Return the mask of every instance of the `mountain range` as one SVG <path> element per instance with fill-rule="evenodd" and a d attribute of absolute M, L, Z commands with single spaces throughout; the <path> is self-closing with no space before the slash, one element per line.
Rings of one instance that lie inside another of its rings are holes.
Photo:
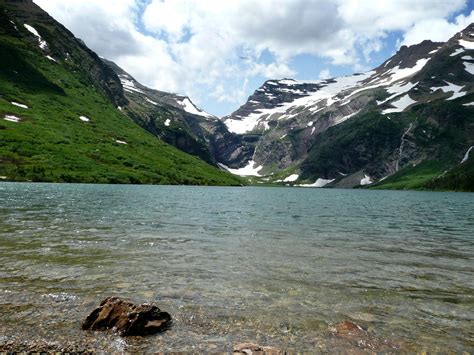
<path fill-rule="evenodd" d="M 151 89 L 141 84 L 116 64 L 98 56 L 64 27 L 29 0 L 0 2 L 0 120 L 0 178 L 10 180 L 137 183 L 217 184 L 235 185 L 245 183 L 290 185 L 308 187 L 360 187 L 405 189 L 474 190 L 474 157 L 470 153 L 474 144 L 474 28 L 473 24 L 444 43 L 427 41 L 408 47 L 402 46 L 397 53 L 372 71 L 318 81 L 269 80 L 256 90 L 238 110 L 220 119 L 201 110 L 188 97 Z"/>

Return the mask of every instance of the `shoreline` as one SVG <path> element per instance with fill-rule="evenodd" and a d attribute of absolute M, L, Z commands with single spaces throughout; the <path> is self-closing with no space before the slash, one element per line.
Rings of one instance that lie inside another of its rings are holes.
<path fill-rule="evenodd" d="M 352 353 L 353 354 L 372 352 L 379 353 L 416 352 L 417 350 L 404 341 L 395 341 L 379 338 L 359 325 L 348 320 L 329 326 L 323 337 L 311 348 L 295 349 L 291 346 L 285 346 L 283 341 L 273 345 L 271 340 L 266 344 L 259 344 L 251 339 L 243 342 L 227 343 L 218 345 L 205 341 L 192 347 L 192 349 L 174 348 L 170 343 L 154 353 L 211 352 L 243 354 L 287 354 L 311 351 Z M 143 337 L 139 336 L 127 337 L 120 336 L 116 331 L 95 332 L 84 331 L 84 337 L 75 338 L 61 341 L 55 340 L 49 341 L 40 337 L 36 339 L 29 339 L 19 335 L 4 336 L 0 335 L 0 352 L 10 353 L 23 352 L 31 352 L 50 353 L 54 352 L 67 353 L 130 352 L 150 352 L 145 343 L 160 339 L 166 342 L 167 331 Z"/>

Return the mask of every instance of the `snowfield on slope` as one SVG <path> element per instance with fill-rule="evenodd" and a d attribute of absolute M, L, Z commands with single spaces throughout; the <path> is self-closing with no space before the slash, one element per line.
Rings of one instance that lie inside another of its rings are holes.
<path fill-rule="evenodd" d="M 389 86 L 388 93 L 394 94 L 385 101 L 390 100 L 403 93 L 407 92 L 416 85 L 405 81 L 421 70 L 427 63 L 432 56 L 418 60 L 412 67 L 401 69 L 398 65 L 388 70 L 377 73 L 374 71 L 331 79 L 315 81 L 301 81 L 285 79 L 280 81 L 275 80 L 265 83 L 274 86 L 279 83 L 290 86 L 309 84 L 319 84 L 320 87 L 304 96 L 298 97 L 292 101 L 279 104 L 273 108 L 263 109 L 256 109 L 245 117 L 224 118 L 224 122 L 230 131 L 237 134 L 249 133 L 257 128 L 265 130 L 269 128 L 268 122 L 273 119 L 283 120 L 291 118 L 299 114 L 302 108 L 310 110 L 313 114 L 336 103 L 342 106 L 350 102 L 350 97 L 367 90 Z M 334 124 L 338 124 L 353 116 L 349 115 L 334 120 Z M 286 92 L 289 88 L 279 88 L 279 91 Z M 264 91 L 261 87 L 258 91 Z"/>
<path fill-rule="evenodd" d="M 330 183 L 334 181 L 336 179 L 326 179 L 318 178 L 314 183 L 310 184 L 300 184 L 296 186 L 303 187 L 314 187 L 318 188 L 323 187 Z"/>
<path fill-rule="evenodd" d="M 382 114 L 395 113 L 401 112 L 405 110 L 408 107 L 416 102 L 415 100 L 411 99 L 409 95 L 407 94 L 396 100 L 398 101 L 391 102 L 391 105 L 395 107 L 396 108 L 392 108 L 388 109 L 382 111 Z"/>
<path fill-rule="evenodd" d="M 182 106 L 185 111 L 192 114 L 202 116 L 207 118 L 211 118 L 215 117 L 206 112 L 199 109 L 187 98 L 187 97 L 182 100 L 176 102 L 181 106 Z"/>
<path fill-rule="evenodd" d="M 435 87 L 429 88 L 434 92 L 440 89 L 445 93 L 452 93 L 452 96 L 447 99 L 448 100 L 453 100 L 463 96 L 467 94 L 467 92 L 460 91 L 465 87 L 457 85 L 445 81 L 446 85 L 442 87 Z"/>
<path fill-rule="evenodd" d="M 27 24 L 24 24 L 24 27 L 31 33 L 38 38 L 39 46 L 42 50 L 44 50 L 48 48 L 48 45 L 46 41 L 44 41 L 38 32 L 35 28 Z"/>
<path fill-rule="evenodd" d="M 244 176 L 261 176 L 259 173 L 260 170 L 263 169 L 263 166 L 259 166 L 255 167 L 256 163 L 252 160 L 250 160 L 244 167 L 236 169 L 230 168 L 222 163 L 218 163 L 218 165 L 222 168 L 235 175 Z"/>
<path fill-rule="evenodd" d="M 125 91 L 131 92 L 131 93 L 135 92 L 139 93 L 144 94 L 144 92 L 136 87 L 133 81 L 126 75 L 119 75 L 120 80 L 123 87 Z"/>

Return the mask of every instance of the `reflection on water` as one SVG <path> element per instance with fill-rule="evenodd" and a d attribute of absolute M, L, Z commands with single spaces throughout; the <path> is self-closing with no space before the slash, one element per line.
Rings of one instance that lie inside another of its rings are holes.
<path fill-rule="evenodd" d="M 330 325 L 345 319 L 352 319 L 382 338 L 401 340 L 413 349 L 468 351 L 474 348 L 474 216 L 473 194 L 282 188 L 226 188 L 194 187 L 30 184 L 0 183 L 0 337 L 23 336 L 56 341 L 73 338 L 93 344 L 106 351 L 231 350 L 232 344 L 248 341 L 300 350 L 331 350 L 327 332 Z M 174 316 L 174 327 L 164 334 L 145 338 L 119 338 L 113 335 L 81 332 L 80 322 L 104 297 L 117 294 L 137 302 L 154 302 Z"/>

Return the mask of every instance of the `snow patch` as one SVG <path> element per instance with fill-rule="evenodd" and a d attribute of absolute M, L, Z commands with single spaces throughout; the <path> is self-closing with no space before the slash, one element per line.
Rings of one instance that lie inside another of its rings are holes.
<path fill-rule="evenodd" d="M 338 118 L 335 119 L 334 124 L 336 125 L 341 123 L 356 115 L 361 111 L 359 110 L 348 115 Z"/>
<path fill-rule="evenodd" d="M 464 40 L 460 39 L 462 40 L 459 40 L 459 44 L 465 48 L 468 49 L 472 49 L 470 50 L 474 49 L 474 42 Z"/>
<path fill-rule="evenodd" d="M 373 183 L 373 181 L 371 179 L 368 175 L 364 174 L 364 178 L 361 179 L 360 184 L 362 186 L 368 185 Z"/>
<path fill-rule="evenodd" d="M 199 109 L 186 97 L 182 101 L 178 101 L 178 104 L 181 105 L 186 112 L 197 115 L 209 118 L 212 118 L 213 116 Z"/>
<path fill-rule="evenodd" d="M 252 160 L 251 160 L 249 161 L 248 161 L 247 165 L 241 168 L 236 169 L 230 168 L 223 164 L 219 163 L 218 164 L 218 165 L 234 175 L 245 176 L 261 176 L 259 173 L 260 170 L 263 169 L 263 166 L 259 166 L 255 167 L 256 163 Z"/>
<path fill-rule="evenodd" d="M 474 146 L 470 146 L 468 150 L 466 152 L 461 162 L 460 162 L 461 164 L 465 162 L 469 159 L 469 155 L 471 151 L 474 147 Z"/>
<path fill-rule="evenodd" d="M 47 55 L 46 58 L 54 62 L 58 63 L 56 59 L 55 59 L 49 55 Z"/>
<path fill-rule="evenodd" d="M 406 94 L 396 101 L 392 102 L 391 101 L 391 105 L 395 107 L 395 108 L 386 109 L 382 111 L 382 114 L 386 114 L 390 113 L 401 112 L 405 110 L 408 107 L 417 102 L 414 100 L 412 100 L 408 94 Z"/>
<path fill-rule="evenodd" d="M 115 140 L 116 143 L 127 145 L 128 143 L 124 141 L 120 140 Z"/>
<path fill-rule="evenodd" d="M 253 130 L 259 124 L 262 119 L 262 113 L 261 115 L 262 110 L 256 113 L 252 113 L 246 117 L 241 120 L 235 119 L 226 119 L 225 123 L 229 131 L 237 134 L 241 134 L 249 132 Z"/>
<path fill-rule="evenodd" d="M 44 41 L 36 29 L 31 26 L 27 24 L 24 24 L 24 27 L 31 33 L 38 38 L 39 46 L 42 50 L 43 50 L 47 49 L 48 45 L 46 41 Z"/>
<path fill-rule="evenodd" d="M 474 57 L 468 55 L 466 56 L 461 57 L 461 59 L 466 60 L 474 60 Z"/>
<path fill-rule="evenodd" d="M 314 183 L 310 184 L 300 184 L 296 186 L 303 187 L 316 187 L 318 188 L 323 187 L 330 183 L 334 181 L 336 179 L 326 179 L 318 178 Z"/>
<path fill-rule="evenodd" d="M 166 119 L 164 123 L 165 126 L 170 126 L 171 119 L 170 121 L 170 119 Z"/>
<path fill-rule="evenodd" d="M 284 179 L 283 182 L 292 182 L 296 181 L 299 177 L 299 174 L 293 174 L 289 176 Z"/>
<path fill-rule="evenodd" d="M 450 55 L 451 57 L 456 56 L 464 52 L 466 50 L 463 48 L 459 48 L 457 49 L 452 53 Z"/>
<path fill-rule="evenodd" d="M 471 103 L 466 103 L 462 105 L 464 106 L 474 106 L 474 102 L 469 102 Z"/>
<path fill-rule="evenodd" d="M 21 107 L 22 108 L 26 109 L 30 108 L 26 105 L 16 102 L 12 101 L 11 104 L 15 106 Z"/>
<path fill-rule="evenodd" d="M 407 92 L 413 88 L 419 83 L 414 83 L 408 82 L 405 84 L 397 84 L 393 85 L 387 89 L 387 93 L 393 94 L 387 98 L 381 101 L 377 101 L 377 105 L 381 105 L 393 99 L 398 96 Z"/>
<path fill-rule="evenodd" d="M 13 115 L 5 115 L 4 118 L 4 120 L 17 123 L 21 121 L 21 118 L 18 117 Z"/>
<path fill-rule="evenodd" d="M 84 122 L 89 122 L 90 120 L 88 117 L 84 116 L 80 116 L 79 119 Z"/>
<path fill-rule="evenodd" d="M 10 22 L 14 27 L 17 32 L 18 30 L 18 29 L 15 23 L 16 22 L 14 22 L 10 20 Z"/>
<path fill-rule="evenodd" d="M 466 71 L 470 73 L 472 75 L 474 75 L 474 63 L 467 62 L 463 62 L 464 66 Z"/>
<path fill-rule="evenodd" d="M 429 88 L 433 91 L 440 89 L 445 93 L 453 92 L 452 96 L 447 99 L 448 100 L 453 100 L 466 95 L 468 93 L 466 92 L 462 92 L 463 86 L 459 86 L 449 82 L 445 81 L 447 85 L 442 87 L 435 87 Z"/>
<path fill-rule="evenodd" d="M 314 122 L 312 121 L 310 121 L 307 125 L 307 127 L 311 127 L 312 126 Z"/>
<path fill-rule="evenodd" d="M 423 59 L 419 59 L 413 67 L 409 68 L 400 69 L 398 65 L 387 72 L 391 74 L 389 81 L 386 83 L 389 84 L 402 79 L 413 76 L 415 74 L 421 70 L 426 64 L 430 59 L 431 58 L 421 58 Z"/>
<path fill-rule="evenodd" d="M 131 80 L 130 80 L 128 76 L 124 75 L 119 75 L 120 80 L 125 91 L 132 92 L 136 92 L 144 94 L 144 92 L 136 87 L 134 82 Z"/>
<path fill-rule="evenodd" d="M 157 103 L 146 97 L 145 96 L 145 100 L 150 103 L 154 105 L 158 105 L 158 103 Z"/>
<path fill-rule="evenodd" d="M 297 83 L 297 81 L 292 79 L 285 79 L 277 81 L 281 84 L 286 85 L 288 86 L 293 85 Z"/>

